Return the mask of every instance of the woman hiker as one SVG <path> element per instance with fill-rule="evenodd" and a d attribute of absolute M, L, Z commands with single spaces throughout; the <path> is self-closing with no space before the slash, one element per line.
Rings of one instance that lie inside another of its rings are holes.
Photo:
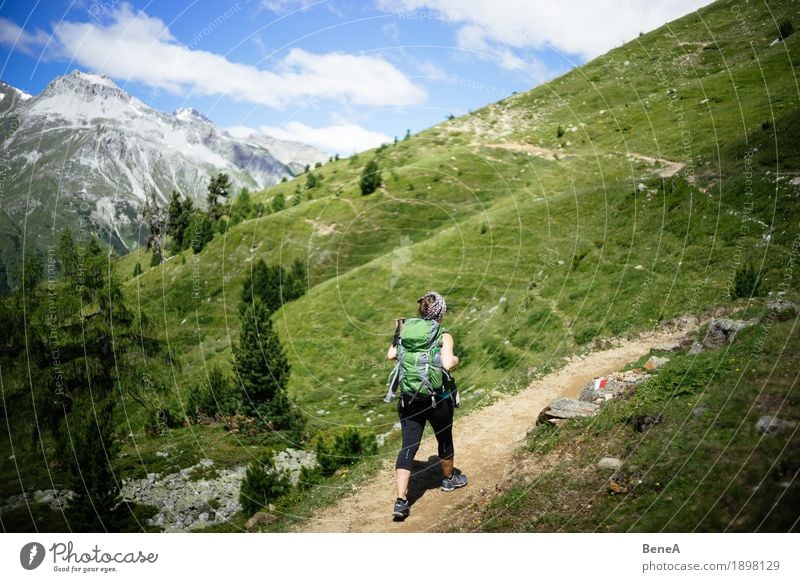
<path fill-rule="evenodd" d="M 402 430 L 402 447 L 396 462 L 396 479 L 397 497 L 392 514 L 398 521 L 408 517 L 410 510 L 407 496 L 413 460 L 418 449 L 426 422 L 431 422 L 438 444 L 438 454 L 443 475 L 441 490 L 448 492 L 467 484 L 467 477 L 454 467 L 454 451 L 452 429 L 455 399 L 445 387 L 446 373 L 458 366 L 459 359 L 454 353 L 454 341 L 452 335 L 440 326 L 446 311 L 446 301 L 438 292 L 430 291 L 418 300 L 418 318 L 398 320 L 394 341 L 386 354 L 389 360 L 398 360 L 399 384 L 399 396 L 398 409 Z"/>

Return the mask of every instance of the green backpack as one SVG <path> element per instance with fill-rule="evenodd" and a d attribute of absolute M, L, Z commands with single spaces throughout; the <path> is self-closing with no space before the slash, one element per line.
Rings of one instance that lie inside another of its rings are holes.
<path fill-rule="evenodd" d="M 436 321 L 414 318 L 405 320 L 397 346 L 397 384 L 401 394 L 429 397 L 433 398 L 434 394 L 442 392 L 444 381 L 441 359 L 442 335 L 445 330 Z"/>

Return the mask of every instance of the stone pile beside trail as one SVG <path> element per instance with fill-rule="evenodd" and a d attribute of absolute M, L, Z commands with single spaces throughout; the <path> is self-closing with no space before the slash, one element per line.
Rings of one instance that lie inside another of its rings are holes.
<path fill-rule="evenodd" d="M 204 459 L 199 462 L 178 472 L 165 475 L 150 473 L 143 479 L 123 481 L 122 495 L 124 499 L 140 504 L 150 505 L 159 509 L 158 513 L 148 520 L 148 525 L 162 527 L 165 531 L 180 532 L 205 527 L 227 520 L 241 509 L 239 494 L 247 467 L 241 466 L 230 469 L 215 469 L 212 459 Z M 275 466 L 280 471 L 286 471 L 292 483 L 296 483 L 303 467 L 312 467 L 316 465 L 316 456 L 314 452 L 291 449 L 287 449 L 275 455 Z"/>
<path fill-rule="evenodd" d="M 597 376 L 587 382 L 577 399 L 561 398 L 555 400 L 542 410 L 537 419 L 537 424 L 548 422 L 557 425 L 569 418 L 594 416 L 606 402 L 615 398 L 630 396 L 639 384 L 649 379 L 654 371 L 667 365 L 670 361 L 668 357 L 653 354 L 642 367 L 627 371 L 615 372 L 606 376 Z M 654 345 L 651 349 L 659 354 L 677 354 L 687 352 L 691 355 L 696 355 L 708 349 L 714 349 L 731 343 L 741 330 L 759 323 L 760 319 L 738 320 L 727 318 L 713 318 L 709 320 L 706 332 L 701 342 L 696 341 L 689 335 L 681 336 L 667 343 Z M 788 314 L 796 317 L 800 310 L 795 303 L 783 300 L 778 300 L 767 305 L 767 317 L 777 317 L 786 318 Z"/>

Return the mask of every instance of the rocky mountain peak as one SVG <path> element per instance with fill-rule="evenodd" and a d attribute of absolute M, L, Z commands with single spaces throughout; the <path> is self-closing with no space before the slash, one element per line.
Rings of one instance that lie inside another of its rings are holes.
<path fill-rule="evenodd" d="M 50 97 L 67 94 L 76 95 L 91 100 L 98 96 L 107 97 L 114 97 L 127 100 L 131 97 L 121 89 L 109 78 L 104 75 L 100 75 L 73 70 L 70 74 L 58 77 L 51 81 L 42 93 L 42 97 Z"/>
<path fill-rule="evenodd" d="M 193 108 L 178 108 L 173 114 L 173 116 L 182 121 L 200 121 L 206 123 L 212 124 L 211 120 L 197 110 Z"/>

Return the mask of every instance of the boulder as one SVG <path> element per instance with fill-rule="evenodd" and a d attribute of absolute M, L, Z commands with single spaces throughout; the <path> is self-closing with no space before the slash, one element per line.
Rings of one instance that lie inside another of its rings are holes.
<path fill-rule="evenodd" d="M 645 363 L 644 368 L 647 370 L 652 370 L 660 368 L 667 364 L 669 361 L 669 359 L 664 357 L 653 356 Z"/>
<path fill-rule="evenodd" d="M 247 531 L 252 531 L 261 525 L 269 525 L 276 522 L 276 517 L 273 515 L 268 513 L 262 512 L 257 512 L 246 522 L 245 527 Z"/>
<path fill-rule="evenodd" d="M 791 301 L 783 299 L 781 299 L 767 303 L 767 313 L 776 315 L 772 316 L 781 321 L 792 319 L 800 313 L 800 309 L 797 304 Z"/>
<path fill-rule="evenodd" d="M 676 353 L 693 344 L 693 340 L 691 336 L 684 335 L 671 341 L 657 344 L 652 346 L 652 350 L 662 352 Z"/>
<path fill-rule="evenodd" d="M 615 372 L 605 377 L 597 377 L 587 382 L 579 396 L 579 400 L 585 402 L 592 402 L 596 404 L 601 404 L 607 400 L 621 396 L 632 391 L 636 385 L 648 379 L 650 376 L 640 370 L 632 370 L 623 372 Z"/>
<path fill-rule="evenodd" d="M 569 398 L 558 398 L 552 402 L 541 412 L 536 423 L 552 422 L 556 420 L 577 417 L 587 417 L 594 416 L 600 408 L 597 404 L 591 403 Z"/>
<path fill-rule="evenodd" d="M 792 428 L 796 426 L 796 423 L 791 421 L 786 421 L 774 416 L 762 416 L 756 423 L 755 428 L 760 433 L 764 433 L 768 435 L 776 434 Z"/>
<path fill-rule="evenodd" d="M 620 459 L 611 457 L 605 457 L 600 460 L 597 465 L 599 469 L 604 469 L 617 470 L 622 467 L 622 462 Z"/>
<path fill-rule="evenodd" d="M 707 333 L 703 341 L 703 346 L 707 348 L 715 348 L 733 341 L 737 333 L 743 329 L 755 325 L 760 321 L 757 317 L 746 321 L 723 318 L 714 318 L 709 321 Z"/>
<path fill-rule="evenodd" d="M 693 343 L 689 351 L 689 355 L 697 355 L 703 352 L 704 350 L 704 345 L 698 342 L 693 342 Z"/>

